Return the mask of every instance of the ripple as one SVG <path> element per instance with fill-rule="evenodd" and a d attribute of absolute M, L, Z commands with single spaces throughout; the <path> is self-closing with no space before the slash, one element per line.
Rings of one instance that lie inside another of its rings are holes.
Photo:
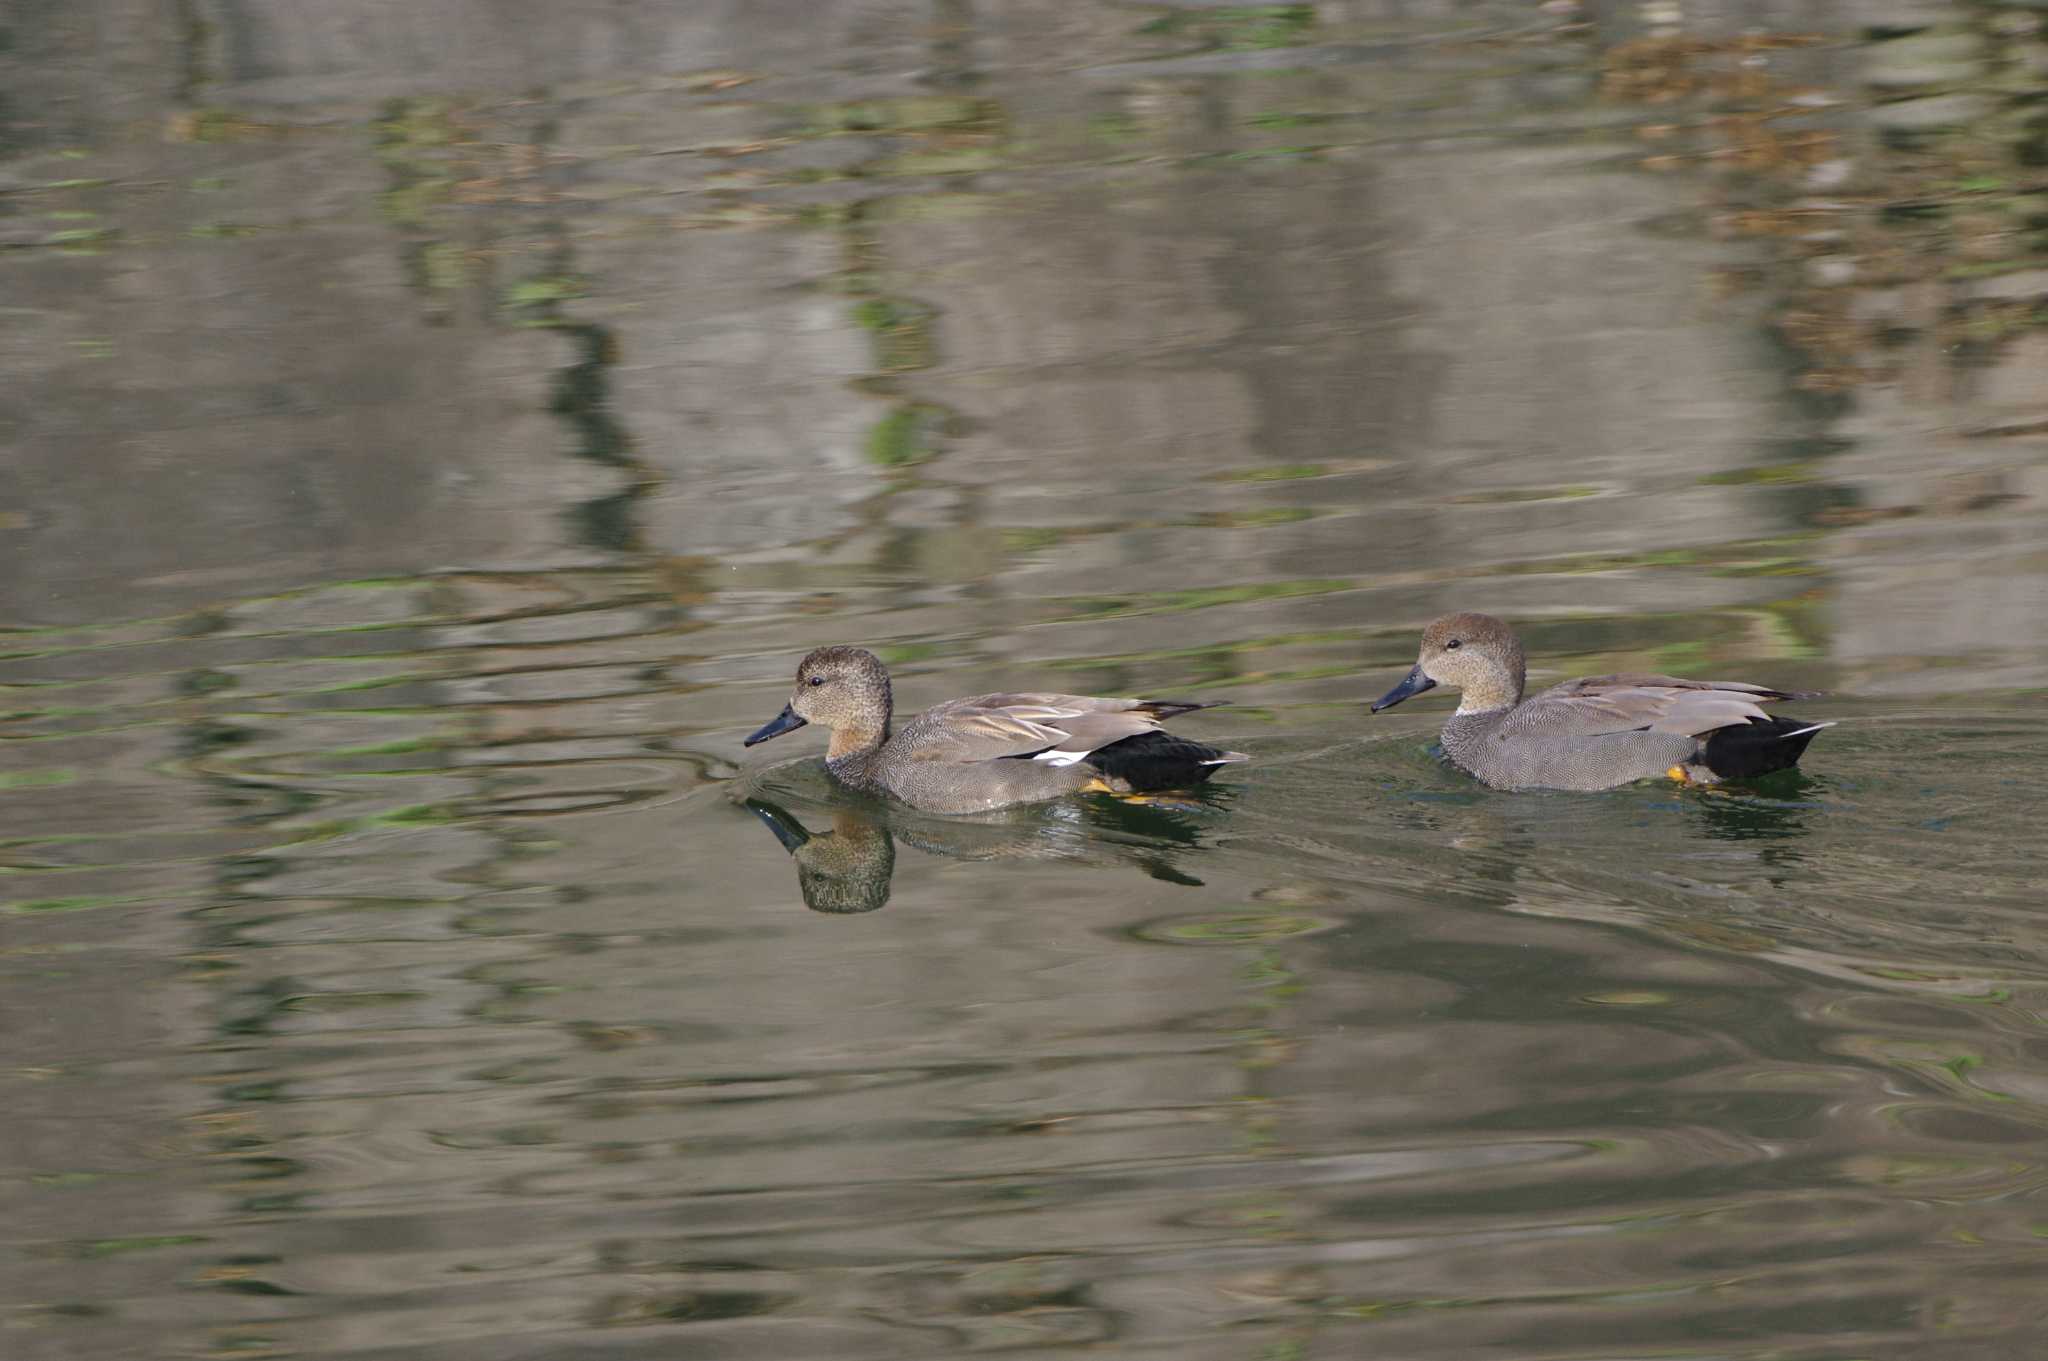
<path fill-rule="evenodd" d="M 1129 928 L 1130 934 L 1139 939 L 1171 944 L 1225 946 L 1253 944 L 1339 929 L 1343 924 L 1340 919 L 1295 913 L 1254 912 L 1238 914 L 1198 914 L 1151 920 Z"/>

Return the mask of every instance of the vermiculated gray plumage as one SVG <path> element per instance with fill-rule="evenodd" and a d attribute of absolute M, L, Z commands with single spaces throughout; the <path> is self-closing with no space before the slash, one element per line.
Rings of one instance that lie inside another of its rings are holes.
<path fill-rule="evenodd" d="M 1445 615 L 1427 629 L 1416 671 L 1382 702 L 1380 708 L 1439 683 L 1462 689 L 1465 703 L 1442 727 L 1442 748 L 1457 766 L 1493 787 L 1595 790 L 1672 773 L 1698 784 L 1767 773 L 1794 766 L 1815 732 L 1829 724 L 1802 724 L 1770 715 L 1761 705 L 1814 696 L 1742 682 L 1693 680 L 1653 674 L 1619 674 L 1569 680 L 1525 700 L 1523 651 L 1506 624 L 1487 615 Z"/>
<path fill-rule="evenodd" d="M 1185 787 L 1207 779 L 1218 766 L 1248 759 L 1243 754 L 1205 747 L 1163 734 L 1164 719 L 1210 706 L 1188 702 L 1070 695 L 1046 692 L 988 694 L 945 701 L 893 728 L 893 699 L 888 673 L 880 660 L 861 648 L 837 647 L 814 650 L 799 666 L 797 685 L 784 714 L 756 733 L 749 744 L 814 721 L 833 728 L 826 767 L 837 780 L 856 789 L 888 795 L 927 812 L 975 813 L 1075 793 L 1096 784 L 1117 793 Z"/>

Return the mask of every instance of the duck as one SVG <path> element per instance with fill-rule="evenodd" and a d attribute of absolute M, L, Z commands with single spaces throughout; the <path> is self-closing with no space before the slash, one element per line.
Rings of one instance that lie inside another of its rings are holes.
<path fill-rule="evenodd" d="M 1794 767 L 1815 735 L 1833 722 L 1804 722 L 1767 713 L 1764 704 L 1818 698 L 1818 693 L 1780 689 L 1745 682 L 1693 680 L 1653 674 L 1617 674 L 1569 680 L 1525 699 L 1525 656 L 1521 643 L 1507 623 L 1487 614 L 1463 612 L 1438 617 L 1425 628 L 1417 662 L 1401 681 L 1370 706 L 1375 715 L 1441 684 L 1461 692 L 1460 705 L 1441 730 L 1442 748 L 1453 764 L 1489 786 L 1502 789 L 1602 790 L 1657 776 L 1699 786 L 1759 776 Z"/>
<path fill-rule="evenodd" d="M 1243 753 L 1210 747 L 1164 732 L 1165 720 L 1210 707 L 1216 703 L 1085 696 L 1041 692 L 984 694 L 945 701 L 892 728 L 893 704 L 889 670 L 871 651 L 849 645 L 813 649 L 799 664 L 792 696 L 779 714 L 744 740 L 748 748 L 815 722 L 831 730 L 825 765 L 837 783 L 859 792 L 889 796 L 923 812 L 950 814 L 983 812 L 1085 792 L 1143 795 L 1186 789 L 1208 780 L 1222 766 L 1250 759 Z"/>

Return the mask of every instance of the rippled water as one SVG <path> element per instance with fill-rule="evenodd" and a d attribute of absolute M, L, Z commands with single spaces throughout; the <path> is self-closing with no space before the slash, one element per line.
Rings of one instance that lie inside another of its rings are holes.
<path fill-rule="evenodd" d="M 1604 6 L 768 3 L 630 15 L 597 5 L 395 11 L 339 0 L 316 16 L 198 4 L 176 30 L 126 32 L 39 8 L 16 23 L 5 201 L 10 457 L 0 491 L 0 1357 L 1037 1357 L 1994 1358 L 2033 1356 L 2048 1318 L 2048 927 L 2040 903 L 2048 629 L 2039 240 L 2002 106 L 1934 107 L 1985 61 L 2022 111 L 2037 30 L 1944 4 Z M 1021 686 L 1231 700 L 1175 728 L 1254 755 L 1186 800 L 1081 799 L 967 820 L 925 817 L 833 789 L 810 731 L 743 753 L 809 646 L 875 646 L 904 705 Z M 1605 669 L 1666 669 L 1827 690 L 1804 768 L 1744 787 L 1507 794 L 1477 787 L 1433 753 L 1438 696 L 1368 718 L 1433 614 L 1454 607 L 1513 617 L 1541 682 Z"/>

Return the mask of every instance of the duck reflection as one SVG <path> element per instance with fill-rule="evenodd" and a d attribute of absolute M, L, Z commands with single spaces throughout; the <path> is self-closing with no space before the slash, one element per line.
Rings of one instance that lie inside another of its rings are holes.
<path fill-rule="evenodd" d="M 829 809 L 830 830 L 808 828 L 786 807 L 759 797 L 748 797 L 742 804 L 764 823 L 795 861 L 803 903 L 813 911 L 842 914 L 874 911 L 889 902 L 898 839 L 923 853 L 955 859 L 1050 859 L 1136 866 L 1153 879 L 1185 885 L 1200 885 L 1203 881 L 1176 867 L 1174 857 L 1201 846 L 1197 803 L 1142 803 L 1113 797 L 1059 804 L 1059 815 L 1022 821 L 958 822 L 895 813 L 881 806 L 834 805 Z"/>
<path fill-rule="evenodd" d="M 1755 781 L 1745 790 L 1705 793 L 1693 801 L 1701 818 L 1702 832 L 1714 839 L 1736 841 L 1788 841 L 1808 835 L 1807 817 L 1822 807 L 1821 797 L 1829 787 L 1825 781 L 1792 769 Z"/>
<path fill-rule="evenodd" d="M 831 831 L 813 833 L 786 810 L 762 800 L 748 799 L 744 805 L 764 822 L 795 861 L 800 889 L 805 905 L 814 911 L 843 914 L 873 911 L 888 903 L 895 862 L 895 845 L 887 828 L 878 820 L 850 809 L 834 809 Z"/>

